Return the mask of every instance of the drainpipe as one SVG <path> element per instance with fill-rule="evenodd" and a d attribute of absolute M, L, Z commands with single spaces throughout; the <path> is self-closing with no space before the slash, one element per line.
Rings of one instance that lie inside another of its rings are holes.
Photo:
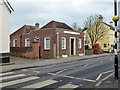
<path fill-rule="evenodd" d="M 59 58 L 59 33 L 57 31 L 57 58 Z"/>
<path fill-rule="evenodd" d="M 22 47 L 22 33 L 20 36 L 20 47 Z"/>
<path fill-rule="evenodd" d="M 85 34 L 83 40 L 84 38 L 84 56 L 85 54 Z"/>

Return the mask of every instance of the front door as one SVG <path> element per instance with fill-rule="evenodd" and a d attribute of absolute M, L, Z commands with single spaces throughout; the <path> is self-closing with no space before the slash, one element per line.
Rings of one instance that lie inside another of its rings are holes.
<path fill-rule="evenodd" d="M 74 55 L 74 39 L 71 39 L 71 55 Z"/>

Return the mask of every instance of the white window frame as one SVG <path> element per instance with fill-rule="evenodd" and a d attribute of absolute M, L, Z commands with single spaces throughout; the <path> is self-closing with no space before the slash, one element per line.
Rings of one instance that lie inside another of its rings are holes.
<path fill-rule="evenodd" d="M 13 42 L 13 46 L 16 47 L 18 46 L 15 45 L 15 41 L 17 41 L 17 39 L 14 39 Z"/>
<path fill-rule="evenodd" d="M 65 50 L 66 48 L 66 38 L 64 37 L 62 37 L 62 45 L 61 43 L 62 47 L 62 50 Z"/>
<path fill-rule="evenodd" d="M 81 49 L 82 48 L 81 45 L 81 39 L 78 39 L 78 48 Z"/>
<path fill-rule="evenodd" d="M 25 47 L 30 47 L 30 39 L 28 38 L 26 39 L 25 40 Z M 29 40 L 29 44 L 28 41 L 27 40 Z"/>
<path fill-rule="evenodd" d="M 50 50 L 50 45 L 51 47 L 50 42 L 51 41 L 50 38 L 51 37 L 45 37 L 44 40 L 44 50 Z M 47 47 L 47 39 L 49 39 L 50 40 L 49 43 L 49 47 Z"/>

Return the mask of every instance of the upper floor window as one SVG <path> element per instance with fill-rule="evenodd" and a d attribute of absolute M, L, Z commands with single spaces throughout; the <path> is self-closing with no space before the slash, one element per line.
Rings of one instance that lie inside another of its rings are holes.
<path fill-rule="evenodd" d="M 45 39 L 44 37 L 44 49 L 46 50 L 50 50 L 50 37 L 46 37 Z"/>
<path fill-rule="evenodd" d="M 81 39 L 78 39 L 78 48 L 81 49 Z"/>
<path fill-rule="evenodd" d="M 25 47 L 30 47 L 30 39 L 25 39 Z"/>
<path fill-rule="evenodd" d="M 66 49 L 66 38 L 64 37 L 62 37 L 62 49 Z"/>
<path fill-rule="evenodd" d="M 17 47 L 17 39 L 14 39 L 13 42 L 13 46 L 16 47 Z"/>

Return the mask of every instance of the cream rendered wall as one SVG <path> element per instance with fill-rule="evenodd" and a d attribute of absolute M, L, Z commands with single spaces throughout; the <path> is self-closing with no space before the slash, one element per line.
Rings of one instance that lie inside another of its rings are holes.
<path fill-rule="evenodd" d="M 2 24 L 1 22 L 2 26 L 2 30 L 1 28 L 2 32 L 2 41 L 3 39 L 2 44 L 2 51 L 0 51 L 0 53 L 9 53 L 9 46 L 10 42 L 9 38 L 10 32 L 9 34 L 10 26 L 10 12 L 6 5 L 5 4 L 4 2 L 2 6 L 2 12 L 1 10 L 2 16 Z"/>

